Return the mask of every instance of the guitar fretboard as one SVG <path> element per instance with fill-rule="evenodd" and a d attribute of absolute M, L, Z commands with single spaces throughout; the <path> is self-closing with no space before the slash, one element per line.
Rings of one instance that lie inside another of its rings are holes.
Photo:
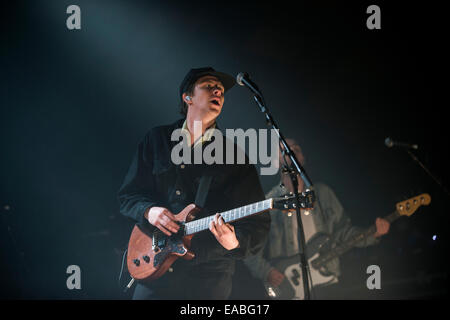
<path fill-rule="evenodd" d="M 273 199 L 272 198 L 244 206 L 220 213 L 219 213 L 223 218 L 226 223 L 232 222 L 255 214 L 261 213 L 265 211 L 273 208 Z M 189 235 L 209 229 L 210 222 L 214 220 L 215 214 L 207 217 L 192 221 L 185 224 L 185 235 Z"/>
<path fill-rule="evenodd" d="M 363 232 L 360 233 L 353 237 L 345 243 L 338 246 L 331 251 L 327 253 L 320 256 L 313 261 L 313 265 L 317 267 L 324 264 L 331 260 L 340 256 L 346 252 L 351 249 L 359 242 L 374 234 L 376 231 L 376 227 L 377 226 L 373 225 Z M 397 219 L 401 216 L 397 210 L 389 215 L 383 218 L 391 223 Z"/>

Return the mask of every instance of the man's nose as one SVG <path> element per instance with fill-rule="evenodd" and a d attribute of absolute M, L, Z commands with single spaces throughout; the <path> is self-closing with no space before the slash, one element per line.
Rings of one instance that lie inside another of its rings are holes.
<path fill-rule="evenodd" d="M 215 96 L 219 96 L 219 98 L 222 94 L 222 92 L 221 89 L 218 87 L 214 87 L 213 92 L 213 93 Z"/>

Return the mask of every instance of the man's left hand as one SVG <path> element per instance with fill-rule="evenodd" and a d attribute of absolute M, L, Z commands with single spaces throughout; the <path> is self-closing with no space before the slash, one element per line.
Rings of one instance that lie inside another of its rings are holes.
<path fill-rule="evenodd" d="M 225 223 L 222 217 L 217 213 L 214 218 L 214 220 L 210 222 L 209 228 L 217 240 L 225 249 L 230 250 L 237 248 L 239 246 L 239 242 L 236 236 L 234 228 L 231 224 Z"/>
<path fill-rule="evenodd" d="M 375 224 L 376 226 L 376 231 L 374 235 L 375 238 L 382 236 L 388 233 L 390 227 L 390 223 L 385 219 L 381 218 L 376 218 Z"/>

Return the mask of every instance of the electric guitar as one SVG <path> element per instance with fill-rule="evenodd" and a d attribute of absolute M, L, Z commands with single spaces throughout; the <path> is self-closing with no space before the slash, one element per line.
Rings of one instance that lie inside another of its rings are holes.
<path fill-rule="evenodd" d="M 356 235 L 347 241 L 339 245 L 333 243 L 328 235 L 321 233 L 317 233 L 310 239 L 306 245 L 306 258 L 308 261 L 311 277 L 309 281 L 310 287 L 315 286 L 326 285 L 335 281 L 335 276 L 327 271 L 326 264 L 333 259 L 337 258 L 351 249 L 359 242 L 374 234 L 377 226 L 373 225 L 367 230 Z M 273 299 L 288 300 L 300 300 L 304 299 L 303 281 L 301 277 L 300 258 L 298 254 L 294 256 L 274 259 L 270 262 L 274 267 L 285 275 L 285 279 L 278 287 L 274 287 L 266 282 L 264 283 L 268 296 Z M 384 218 L 390 223 L 402 216 L 411 216 L 421 205 L 428 205 L 431 201 L 431 197 L 425 193 L 396 204 L 396 210 L 392 213 Z"/>
<path fill-rule="evenodd" d="M 211 215 L 200 219 L 194 220 L 200 209 L 194 204 L 190 204 L 174 217 L 180 226 L 178 233 L 168 236 L 157 229 L 150 235 L 144 232 L 136 225 L 133 229 L 129 240 L 127 258 L 127 265 L 129 272 L 133 279 L 148 282 L 155 280 L 161 277 L 179 257 L 189 260 L 195 258 L 195 253 L 189 250 L 192 238 L 197 233 L 205 230 L 209 230 L 209 224 L 213 220 L 215 215 Z M 248 217 L 255 214 L 259 214 L 272 209 L 287 210 L 295 208 L 297 202 L 294 195 L 286 196 L 278 198 L 272 198 L 220 213 L 225 222 L 228 223 Z M 298 202 L 302 208 L 312 209 L 314 201 L 314 193 L 308 190 L 298 195 Z"/>

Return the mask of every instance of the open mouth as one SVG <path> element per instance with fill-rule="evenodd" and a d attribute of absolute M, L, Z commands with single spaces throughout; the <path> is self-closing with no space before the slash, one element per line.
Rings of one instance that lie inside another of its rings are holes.
<path fill-rule="evenodd" d="M 220 104 L 219 100 L 213 99 L 215 100 L 211 100 L 211 103 L 216 104 L 214 105 L 220 106 Z"/>

